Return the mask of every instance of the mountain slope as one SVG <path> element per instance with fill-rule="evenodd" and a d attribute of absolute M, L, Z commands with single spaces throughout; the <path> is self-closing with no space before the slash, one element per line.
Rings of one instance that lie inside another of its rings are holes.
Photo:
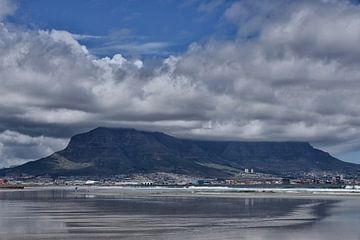
<path fill-rule="evenodd" d="M 349 172 L 353 172 L 359 169 L 358 165 L 343 162 L 318 149 L 314 149 L 308 142 L 258 142 L 218 141 L 204 141 L 180 139 L 158 132 L 149 132 L 123 128 L 97 128 L 89 132 L 76 135 L 72 138 L 66 148 L 45 158 L 13 168 L 0 170 L 0 175 L 11 175 L 18 174 L 41 175 L 47 174 L 54 175 L 109 175 L 130 173 L 169 172 L 191 175 L 226 177 L 233 175 L 245 168 L 253 168 L 257 171 L 283 175 L 289 172 L 296 172 L 318 170 Z"/>

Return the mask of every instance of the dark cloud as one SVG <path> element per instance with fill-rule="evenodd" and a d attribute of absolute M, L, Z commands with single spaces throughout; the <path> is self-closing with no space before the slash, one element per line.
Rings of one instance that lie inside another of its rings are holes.
<path fill-rule="evenodd" d="M 121 127 L 136 127 L 144 129 L 165 131 L 182 137 L 253 140 L 292 140 L 309 141 L 334 153 L 360 148 L 359 108 L 360 96 L 360 52 L 358 46 L 360 39 L 360 6 L 344 1 L 265 1 L 260 4 L 253 1 L 234 2 L 226 11 L 223 18 L 238 26 L 238 36 L 230 41 L 209 41 L 203 44 L 192 44 L 186 53 L 179 56 L 170 56 L 157 66 L 149 68 L 139 59 L 126 59 L 120 54 L 110 57 L 98 58 L 89 53 L 71 34 L 65 31 L 37 31 L 24 29 L 4 23 L 0 24 L 0 167 L 20 163 L 43 156 L 64 147 L 70 135 L 99 126 Z M 9 14 L 0 12 L 0 19 Z"/>

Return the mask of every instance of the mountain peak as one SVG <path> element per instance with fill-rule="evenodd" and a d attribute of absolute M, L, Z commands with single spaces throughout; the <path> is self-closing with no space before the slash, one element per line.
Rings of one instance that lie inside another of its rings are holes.
<path fill-rule="evenodd" d="M 258 172 L 270 173 L 280 175 L 313 171 L 326 171 L 349 172 L 357 171 L 358 165 L 343 162 L 320 150 L 314 148 L 307 142 L 262 142 L 197 140 L 181 139 L 158 132 L 151 132 L 129 128 L 114 128 L 98 127 L 88 132 L 74 135 L 65 149 L 40 160 L 28 163 L 21 166 L 0 171 L 0 175 L 23 173 L 37 175 L 49 174 L 56 175 L 110 175 L 135 173 L 168 172 L 190 175 L 214 177 L 223 177 L 236 175 L 245 168 L 253 168 Z"/>

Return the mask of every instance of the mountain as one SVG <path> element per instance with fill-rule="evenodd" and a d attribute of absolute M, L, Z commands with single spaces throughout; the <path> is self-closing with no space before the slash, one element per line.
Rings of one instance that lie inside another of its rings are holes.
<path fill-rule="evenodd" d="M 73 136 L 66 148 L 47 157 L 17 167 L 0 170 L 0 176 L 25 174 L 30 175 L 43 175 L 48 174 L 57 176 L 62 175 L 107 175 L 156 172 L 169 172 L 190 175 L 213 177 L 224 177 L 234 175 L 245 168 L 252 168 L 259 172 L 285 175 L 289 173 L 296 173 L 314 171 L 327 171 L 352 173 L 359 170 L 359 165 L 343 162 L 320 150 L 313 148 L 308 142 L 255 142 L 233 141 L 208 141 L 181 139 L 158 132 L 150 132 L 124 128 L 97 128 L 91 131 Z"/>

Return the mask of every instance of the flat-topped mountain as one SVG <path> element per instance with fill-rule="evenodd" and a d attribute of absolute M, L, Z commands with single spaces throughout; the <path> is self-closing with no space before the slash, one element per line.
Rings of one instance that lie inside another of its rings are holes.
<path fill-rule="evenodd" d="M 20 174 L 39 175 L 110 175 L 136 173 L 169 172 L 196 176 L 223 177 L 234 175 L 246 168 L 252 168 L 259 172 L 283 175 L 289 172 L 299 172 L 317 170 L 348 172 L 356 172 L 360 165 L 343 162 L 320 150 L 314 148 L 307 142 L 255 142 L 233 141 L 209 141 L 181 139 L 158 132 L 150 132 L 124 128 L 97 128 L 88 132 L 73 136 L 66 148 L 47 157 L 17 167 L 0 170 L 0 175 L 16 175 Z"/>

